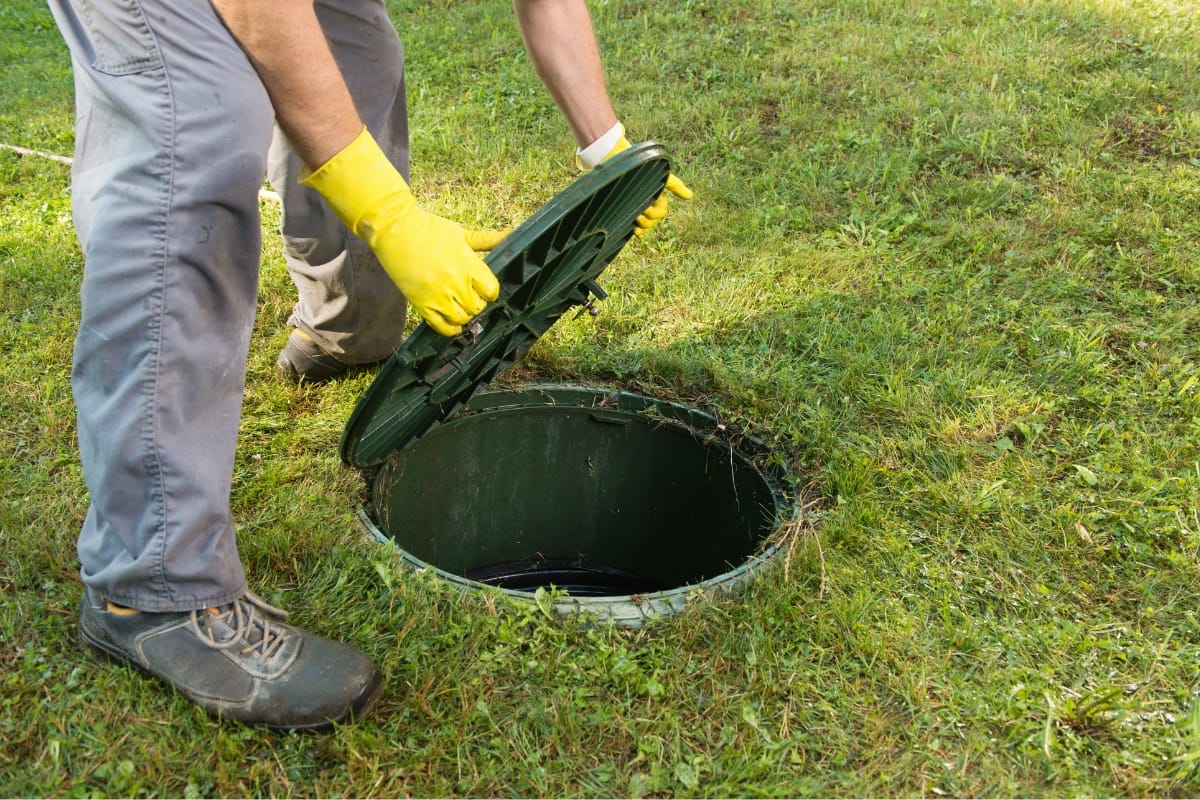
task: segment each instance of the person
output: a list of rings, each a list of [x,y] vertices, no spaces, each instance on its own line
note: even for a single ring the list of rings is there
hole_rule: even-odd
[[[498,294],[498,283],[478,253],[496,244],[501,234],[469,230],[420,208],[408,186],[408,136],[402,44],[381,0],[48,0],[72,58],[76,98],[76,144],[72,180],[74,222],[84,258],[80,322],[71,366],[80,455],[91,502],[77,543],[84,589],[78,620],[83,641],[99,653],[136,666],[220,718],[282,729],[319,729],[363,717],[383,690],[380,670],[356,647],[319,637],[284,621],[286,614],[250,593],[237,549],[230,500],[234,456],[256,298],[261,231],[257,196],[265,175],[281,195],[284,253],[298,296],[276,367],[284,379],[319,381],[386,358],[400,341],[407,302],[436,332],[453,337]],[[580,166],[587,170],[629,145],[609,97],[585,0],[513,0],[517,21],[531,61],[574,134]],[[668,209],[666,191],[639,220],[639,234],[655,226]],[[672,174],[670,191],[689,198],[688,188]]]

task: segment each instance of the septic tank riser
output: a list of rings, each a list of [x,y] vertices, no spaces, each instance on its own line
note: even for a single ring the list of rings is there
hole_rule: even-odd
[[[782,488],[787,477],[758,465],[752,454],[718,437],[723,432],[715,419],[696,410],[639,395],[584,387],[551,386],[481,394],[461,413],[389,459],[372,479],[370,506],[363,512],[363,522],[374,537],[395,547],[408,567],[430,571],[467,590],[484,588],[479,575],[515,575],[521,588],[536,587],[543,564],[571,562],[588,567],[567,575],[585,590],[592,575],[606,587],[615,573],[642,577],[657,590],[556,598],[554,608],[561,614],[591,614],[603,621],[635,627],[654,617],[676,613],[695,595],[708,596],[735,588],[776,555],[776,548],[765,545],[779,525],[790,517]],[[533,592],[493,586],[513,598],[530,600]],[[527,566],[531,580],[521,584],[520,567]],[[506,570],[479,569],[500,562]]]

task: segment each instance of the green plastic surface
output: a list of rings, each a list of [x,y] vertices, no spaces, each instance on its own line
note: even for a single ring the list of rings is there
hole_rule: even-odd
[[[565,312],[606,296],[595,280],[633,235],[635,219],[662,193],[671,168],[665,149],[654,143],[642,143],[627,150],[580,177],[542,207],[484,258],[500,281],[500,296],[457,338],[442,337],[422,323],[392,355],[358,403],[343,432],[339,451],[345,463],[361,468],[373,467],[450,415],[517,359]]]
[[[584,612],[620,625],[637,626],[654,617],[679,610],[692,597],[731,590],[748,579],[779,552],[771,534],[792,517],[785,475],[756,440],[730,436],[715,416],[667,401],[599,387],[536,385],[517,390],[479,392],[460,412],[388,458],[374,475],[362,520],[376,538],[394,547],[406,565],[435,573],[467,590],[492,586],[515,598],[530,599],[537,588],[557,588],[570,594],[553,601],[559,613]]]

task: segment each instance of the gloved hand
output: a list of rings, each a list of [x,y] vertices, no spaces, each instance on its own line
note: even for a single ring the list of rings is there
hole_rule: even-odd
[[[358,137],[314,172],[302,172],[301,183],[318,191],[352,232],[368,242],[382,266],[423,319],[439,334],[453,336],[499,294],[499,281],[475,251],[492,249],[504,237],[505,232],[475,231],[420,209],[403,177],[388,160],[366,128]]]
[[[577,151],[576,157],[577,166],[585,172],[629,148],[631,144],[626,137],[623,126],[619,122],[615,127],[587,148]],[[684,200],[693,199],[693,192],[676,176],[672,172],[668,177],[664,191],[659,195],[655,202],[638,217],[635,224],[635,235],[642,237],[652,229],[667,215],[669,204],[668,192]],[[608,152],[597,160],[594,148],[616,133],[616,141]]]

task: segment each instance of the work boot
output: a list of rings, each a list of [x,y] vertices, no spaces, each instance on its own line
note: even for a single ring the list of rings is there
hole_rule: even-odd
[[[229,605],[192,612],[164,613],[143,612],[111,603],[89,588],[82,599],[79,622],[83,641],[110,658],[126,662],[178,689],[183,695],[217,718],[287,730],[321,730],[362,717],[382,692],[382,677],[367,655],[349,645],[327,640],[282,622],[287,613],[248,593]]]
[[[350,369],[350,365],[321,349],[309,334],[297,328],[292,330],[276,361],[276,371],[281,380],[292,383],[321,383],[342,375]]]

